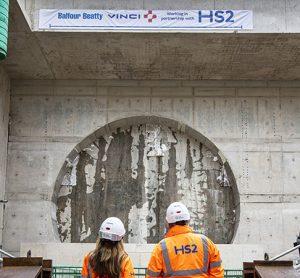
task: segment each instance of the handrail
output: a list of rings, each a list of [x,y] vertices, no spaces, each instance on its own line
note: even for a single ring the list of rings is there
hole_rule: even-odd
[[[11,258],[15,258],[15,256],[1,249],[0,248],[0,253],[6,256]]]
[[[292,252],[293,251],[297,249],[300,249],[300,244],[296,246],[278,255],[270,259],[270,261],[273,261],[287,254]]]

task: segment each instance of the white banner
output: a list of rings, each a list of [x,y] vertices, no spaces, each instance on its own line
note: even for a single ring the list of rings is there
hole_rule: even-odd
[[[140,29],[169,29],[177,30],[184,29],[188,30],[203,29],[237,29],[242,30],[249,29],[253,29],[253,16],[252,11],[246,10],[56,10],[42,9],[39,13],[39,29],[67,29],[116,29],[129,29],[133,30]]]

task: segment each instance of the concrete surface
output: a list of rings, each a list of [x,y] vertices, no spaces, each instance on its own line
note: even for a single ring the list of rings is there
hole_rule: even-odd
[[[170,0],[159,2],[153,0],[147,1],[138,0],[120,1],[122,0],[106,1],[89,0],[83,2],[79,0],[60,1],[52,0],[22,0],[23,4],[33,23],[33,29],[36,30],[38,24],[37,20],[38,20],[37,14],[39,9],[84,9],[129,10],[164,10],[168,9],[175,10],[191,10],[195,9],[210,10],[226,9],[245,10],[252,10],[253,14],[254,28],[253,32],[258,33],[291,33],[300,31],[299,22],[300,3],[296,0],[256,0],[252,1],[242,0],[235,1],[231,0],[205,0],[197,1],[189,0],[185,1],[175,0]]]
[[[227,6],[254,9],[255,28],[253,32],[247,33],[210,32],[202,33],[117,33],[105,32],[100,33],[78,32],[31,32],[29,19],[23,16],[24,8],[30,16],[37,13],[39,8],[57,8],[61,7],[90,8],[142,8],[144,1],[84,1],[84,5],[79,1],[21,1],[21,7],[13,0],[10,11],[9,46],[8,59],[4,61],[4,65],[10,77],[14,79],[104,79],[201,80],[300,80],[299,51],[299,27],[298,23],[300,3],[293,1],[270,0],[260,1],[236,1],[227,3],[223,1],[206,1],[200,4],[193,1],[184,2],[180,1],[159,3],[165,10],[172,2],[172,9],[181,8],[191,8],[197,6],[203,8],[223,8]],[[153,7],[159,5],[152,1],[146,4]]]
[[[1,201],[6,200],[5,191],[6,176],[7,154],[8,135],[9,113],[10,91],[10,81],[8,76],[2,66],[0,64],[0,244],[2,244],[3,219],[3,210],[6,204]]]
[[[232,241],[238,220],[239,200],[236,184],[230,168],[218,149],[206,138],[178,122],[163,118],[144,116],[124,119],[105,126],[89,136],[75,148],[77,153],[68,155],[57,179],[52,201],[58,205],[57,215],[59,235],[62,242],[95,242],[98,237],[99,225],[108,217],[114,215],[122,220],[128,232],[124,238],[125,242],[132,243],[156,243],[165,235],[165,221],[166,209],[171,202],[179,200],[186,204],[191,213],[190,225],[195,232],[205,234],[216,243],[228,243]]]
[[[83,256],[95,248],[95,244],[78,244],[74,243],[56,244],[47,244],[25,243],[21,245],[21,256],[26,256],[28,250],[31,250],[32,256],[41,256],[45,258],[52,258],[54,266],[82,266],[83,262]],[[259,245],[249,244],[232,244],[234,245],[219,244],[218,247],[222,255],[222,260],[226,269],[242,269],[242,265],[243,261],[252,261],[255,259],[263,260],[264,252],[263,248]],[[134,267],[147,267],[151,253],[154,247],[154,244],[125,244],[125,250],[127,251],[133,262]]]
[[[6,250],[18,253],[21,242],[59,242],[56,225],[56,205],[51,203],[56,181],[65,160],[76,146],[87,136],[106,124],[121,119],[134,116],[154,115],[171,119],[187,125],[203,135],[216,145],[228,161],[235,177],[240,198],[240,216],[233,244],[261,244],[266,252],[275,255],[289,248],[299,232],[300,199],[299,176],[299,165],[300,109],[300,86],[298,82],[244,82],[228,81],[224,82],[166,81],[96,81],[92,80],[60,81],[19,80],[12,82],[11,109],[11,128],[9,142],[7,189],[8,202],[5,213],[4,241]],[[23,223],[26,218],[26,233]]]
[[[4,193],[4,182],[6,186],[5,196],[8,200],[4,213],[3,245],[5,250],[19,255],[21,243],[44,243],[56,244],[60,242],[57,226],[57,204],[55,198],[57,181],[68,158],[75,158],[77,148],[87,144],[86,138],[102,127],[117,120],[147,115],[167,118],[178,122],[178,129],[187,126],[213,143],[230,166],[235,178],[240,201],[233,244],[254,243],[272,256],[290,248],[300,229],[300,196],[299,177],[300,121],[299,14],[300,4],[297,0],[275,1],[201,1],[201,9],[229,8],[240,9],[254,9],[254,31],[242,33],[116,33],[70,33],[32,32],[36,25],[38,8],[145,9],[170,9],[199,8],[199,3],[194,1],[142,1],[138,0],[126,1],[61,1],[49,0],[35,1],[20,0],[11,2],[10,12],[8,57],[1,65],[0,74],[0,195]],[[235,245],[227,245],[229,265],[235,258]],[[9,102],[11,118],[7,161],[6,150]],[[257,256],[256,249],[245,249],[250,252]],[[11,96],[9,100],[9,85],[11,81]]]

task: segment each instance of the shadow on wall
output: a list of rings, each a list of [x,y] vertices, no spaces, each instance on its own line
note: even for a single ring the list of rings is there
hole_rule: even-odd
[[[239,212],[239,195],[233,174],[227,161],[214,144],[201,134],[193,129],[176,121],[164,118],[152,116],[143,116],[127,118],[113,122],[101,128],[87,137],[73,149],[66,159],[57,179],[52,200],[57,206],[57,222],[59,235],[62,242],[95,242],[98,234],[99,225],[106,217],[117,216],[124,222],[127,231],[125,242],[132,243],[156,243],[162,238],[165,232],[165,210],[172,201],[181,201],[186,204],[191,213],[191,227],[197,232],[205,234],[217,243],[231,243],[238,224]]]

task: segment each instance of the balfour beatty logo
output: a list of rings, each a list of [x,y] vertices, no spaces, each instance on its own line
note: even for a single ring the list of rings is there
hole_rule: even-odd
[[[57,18],[60,19],[94,19],[102,20],[103,16],[103,14],[99,13],[89,13],[83,12],[82,14],[80,13],[74,13],[68,12],[64,13],[62,12],[58,12]]]

